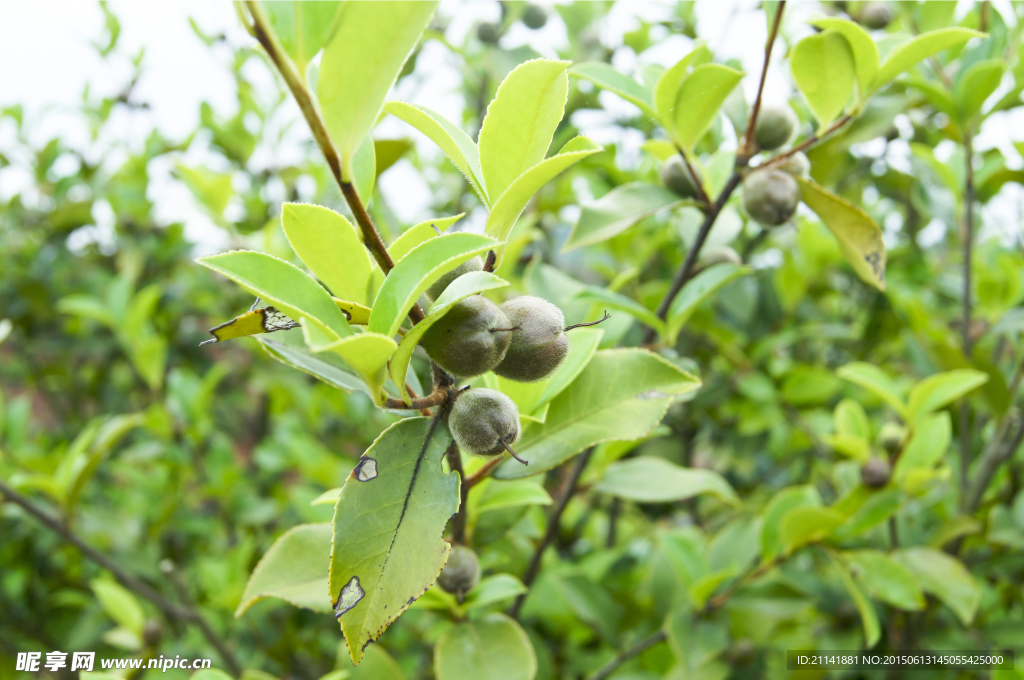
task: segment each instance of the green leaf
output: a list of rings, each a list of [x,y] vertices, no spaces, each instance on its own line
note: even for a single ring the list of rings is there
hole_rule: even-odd
[[[576,294],[575,299],[590,302],[627,313],[660,333],[665,333],[665,323],[656,314],[639,303],[624,295],[599,286],[588,286]]]
[[[830,555],[843,583],[851,597],[861,617],[864,631],[864,645],[866,649],[872,648],[879,641],[881,630],[877,615],[871,603],[865,596],[851,576],[846,567],[835,555],[830,553]]]
[[[863,362],[851,362],[839,368],[836,372],[839,377],[855,384],[873,393],[891,406],[903,417],[907,418],[907,408],[900,396],[901,392],[888,376],[880,369],[873,365]]]
[[[707,63],[711,58],[711,53],[705,44],[700,44],[660,76],[655,86],[654,100],[656,112],[659,118],[659,123],[665,127],[672,134],[673,113],[677,104],[678,96],[681,86],[693,67]]]
[[[586,157],[603,149],[585,137],[580,136],[572,139],[564,145],[557,154],[527,169],[520,175],[515,178],[507,189],[494,203],[485,223],[485,233],[502,241],[506,240],[519,217],[533,196],[549,181],[572,165]]]
[[[893,478],[898,482],[904,479],[914,468],[930,468],[945,455],[951,441],[952,430],[950,417],[947,411],[923,417],[915,423],[912,433],[897,461],[893,473]]]
[[[315,353],[332,352],[345,361],[368,387],[371,398],[379,407],[384,401],[385,367],[397,348],[397,343],[389,336],[371,332],[358,333],[336,340],[320,335],[302,317],[301,322],[306,343]],[[403,391],[405,374],[401,374],[400,378]]]
[[[569,74],[588,80],[601,88],[614,93],[641,109],[644,114],[650,118],[656,117],[651,93],[633,79],[621,73],[609,64],[602,62],[581,62],[573,65],[569,70]]]
[[[658,424],[675,396],[691,392],[699,387],[700,380],[651,352],[639,349],[599,350],[572,384],[551,401],[546,421],[528,428],[517,448],[519,455],[530,462],[529,466],[503,464],[496,469],[496,477],[507,479],[518,478],[539,474],[562,463],[587,447],[608,440],[630,440],[642,437]]]
[[[615,187],[595,202],[582,207],[579,218],[573,226],[563,248],[563,252],[605,241],[625,231],[643,219],[659,212],[676,208],[686,202],[673,192],[664,187],[646,182],[633,182]]]
[[[451,547],[441,538],[446,524],[458,508],[460,480],[457,473],[443,473],[440,460],[452,439],[445,425],[436,427],[428,441],[431,430],[429,418],[411,418],[399,421],[384,431],[365,453],[346,481],[335,509],[334,532],[330,564],[330,596],[353,662],[358,664],[366,645],[377,639],[398,616],[433,583],[447,559]]]
[[[985,102],[998,88],[1003,78],[1006,68],[1002,59],[989,59],[972,64],[957,80],[954,90],[954,101],[965,123],[971,123],[980,112]]]
[[[924,591],[935,596],[954,611],[964,625],[969,625],[973,619],[981,599],[981,589],[965,566],[958,560],[937,549],[920,547],[895,551],[891,556],[915,575],[917,582]]]
[[[962,397],[984,384],[988,381],[988,374],[972,369],[959,369],[931,376],[923,380],[911,389],[908,399],[908,416],[912,423]]]
[[[327,292],[314,279],[294,265],[267,254],[251,251],[238,250],[216,255],[199,258],[197,262],[231,279],[253,294],[272,305],[292,319],[308,318],[326,335],[333,339],[347,337],[353,333],[344,315]]]
[[[114,581],[106,579],[94,579],[90,581],[90,586],[103,609],[119,626],[133,634],[138,638],[142,638],[145,621],[145,614],[135,595],[119,584]]]
[[[376,147],[371,135],[367,134],[362,140],[357,147],[351,161],[352,182],[358,195],[366,206],[370,201],[377,174],[376,169]]]
[[[609,466],[603,477],[594,488],[599,492],[641,503],[661,503],[677,501],[705,494],[711,494],[728,503],[738,504],[739,500],[732,488],[719,474],[711,470],[683,468],[663,458],[647,456],[641,456],[617,462]]]
[[[395,335],[409,311],[422,293],[443,274],[475,256],[497,247],[499,242],[482,235],[467,233],[452,233],[442,235],[422,243],[411,250],[386,277],[374,301],[368,325],[369,331],[389,336]]]
[[[695,68],[682,82],[675,97],[674,108],[669,129],[670,135],[682,148],[690,151],[701,138],[713,121],[725,100],[743,77],[742,72],[720,64],[703,64]]]
[[[334,24],[334,18],[342,2],[318,2],[266,1],[261,3],[266,9],[269,20],[282,46],[295,64],[296,68],[300,75],[304,75],[306,66],[323,46]]]
[[[821,499],[816,489],[810,485],[789,487],[777,493],[766,505],[762,512],[761,539],[762,562],[769,562],[783,551],[784,544],[781,534],[782,519],[792,510],[803,507],[821,507]]]
[[[299,525],[290,529],[278,538],[260,560],[250,576],[235,613],[236,618],[242,616],[253,604],[267,597],[279,598],[297,607],[309,609],[316,612],[326,613],[331,611],[330,594],[328,588],[328,571],[330,556],[330,546],[333,530],[329,523]]]
[[[805,97],[819,124],[819,132],[827,128],[845,109],[852,95],[857,73],[850,44],[842,34],[833,30],[827,30],[819,34],[808,36],[796,44],[790,55],[790,66],[795,82]]]
[[[547,491],[534,480],[516,480],[510,481],[487,479],[473,487],[482,487],[480,492],[472,495],[468,504],[473,514],[513,507],[520,507],[526,505],[549,505],[553,502]]]
[[[881,551],[873,550],[856,550],[842,553],[842,557],[850,564],[852,574],[863,586],[872,597],[904,610],[917,612],[925,607],[925,600],[916,578],[910,571]]]
[[[495,205],[516,179],[545,159],[555,130],[562,118],[568,93],[568,77],[566,71],[571,62],[536,59],[521,64],[511,71],[501,84],[488,107],[479,136],[480,162],[487,194]]]
[[[413,353],[423,335],[432,325],[438,321],[458,302],[474,294],[507,286],[507,282],[488,272],[477,271],[465,274],[456,279],[446,288],[430,308],[424,319],[409,330],[402,339],[390,361],[389,370],[392,379],[399,388],[406,403],[410,403],[410,396],[405,388],[404,382]]]
[[[231,173],[216,172],[203,167],[190,168],[179,163],[175,168],[178,175],[186,186],[190,189],[197,200],[208,210],[211,215],[219,221],[223,220],[223,213],[234,194]]]
[[[427,220],[411,227],[401,234],[388,248],[388,252],[396,263],[403,259],[409,252],[418,245],[445,232],[448,228],[467,214],[461,213],[454,216]]]
[[[272,337],[262,336],[254,337],[261,344],[268,355],[277,360],[312,376],[334,387],[347,392],[358,391],[370,394],[370,389],[358,375],[336,355],[330,354],[315,353],[306,346],[302,329],[296,329],[275,333]]]
[[[867,414],[859,403],[851,399],[843,399],[836,406],[833,416],[836,434],[856,437],[869,442],[871,438],[871,429]]]
[[[887,488],[879,490],[874,490],[859,485],[832,508],[848,517],[832,536],[838,542],[860,535],[884,522],[900,509],[906,497],[902,491],[895,488]]]
[[[850,48],[854,61],[856,78],[859,90],[859,98],[861,102],[867,99],[870,88],[878,71],[880,58],[878,48],[869,33],[856,23],[847,19],[833,18],[824,18],[809,22],[813,25],[825,30],[831,30],[841,35],[845,38]]]
[[[483,175],[480,165],[480,155],[476,143],[460,128],[436,112],[428,108],[399,101],[390,101],[384,104],[384,111],[396,116],[411,125],[425,135],[439,147],[466,178],[486,206],[491,205],[483,181]]]
[[[190,680],[233,680],[230,675],[222,671],[215,669],[202,669],[197,671],[190,676]]]
[[[352,182],[353,177],[353,158],[358,147],[368,135],[379,114],[386,95],[397,78],[408,56],[435,12],[437,2],[396,1],[383,3],[347,2],[342,4],[335,19],[337,28],[325,46],[317,86],[319,103],[327,129],[341,157],[343,180]]]
[[[915,65],[922,60],[949,48],[961,45],[974,37],[982,37],[986,34],[960,27],[951,27],[928,32],[902,43],[891,50],[881,65],[870,90],[874,91],[889,83],[902,73]]]
[[[804,203],[819,216],[838,242],[848,261],[861,279],[880,290],[885,291],[886,252],[880,227],[866,212],[809,180],[797,177]]]
[[[380,139],[373,142],[375,151],[375,170],[377,179],[387,170],[392,167],[405,156],[408,152],[414,148],[413,143],[408,139]]]
[[[495,613],[478,620],[463,621],[448,629],[437,642],[434,653],[434,673],[438,680],[532,680],[537,672],[537,659],[529,638],[517,622],[505,615]]]
[[[846,519],[841,513],[829,508],[813,506],[791,508],[782,518],[779,531],[779,535],[783,548],[782,552],[787,555],[808,544],[825,539]]]
[[[519,579],[509,574],[496,574],[482,579],[468,594],[463,605],[466,611],[483,608],[524,594],[528,591]]]
[[[343,216],[327,208],[310,204],[285,203],[282,207],[282,227],[293,249],[305,265],[338,297],[361,304],[370,303],[370,280],[374,265],[356,227]]]
[[[709,268],[694,277],[684,285],[669,308],[666,340],[668,344],[674,344],[680,332],[696,308],[722,287],[735,280],[750,273],[751,269],[745,266],[724,263]]]

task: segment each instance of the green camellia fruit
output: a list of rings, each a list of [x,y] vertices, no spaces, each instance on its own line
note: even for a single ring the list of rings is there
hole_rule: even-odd
[[[448,417],[449,428],[455,441],[462,450],[472,454],[490,456],[498,455],[511,450],[511,445],[518,439],[520,432],[520,421],[518,407],[509,397],[499,391],[483,388],[471,388],[457,396]]]
[[[877,30],[886,28],[892,20],[894,15],[893,8],[886,2],[867,2],[860,9],[857,19],[860,24],[870,29]]]
[[[861,466],[861,478],[865,486],[874,489],[882,488],[888,484],[890,480],[892,472],[890,463],[885,459],[878,457],[871,457]]]
[[[484,43],[491,44],[497,43],[501,36],[501,28],[499,24],[494,22],[483,22],[477,25],[477,36],[480,41]]]
[[[662,164],[659,174],[662,184],[683,198],[693,198],[698,195],[696,182],[688,167],[678,154],[674,154]]]
[[[475,271],[482,271],[484,263],[483,260],[479,255],[463,263],[446,273],[429,287],[426,294],[432,300],[437,299],[450,284],[456,279],[464,274]]]
[[[534,4],[529,4],[525,8],[521,18],[524,25],[531,29],[537,30],[541,28],[546,24],[548,17],[547,11],[544,7]]]
[[[895,454],[901,450],[906,433],[905,428],[900,424],[893,422],[888,422],[883,425],[879,433],[879,443],[883,450],[890,454]]]
[[[760,109],[754,132],[755,141],[762,150],[774,150],[786,144],[792,137],[797,127],[797,118],[788,106],[777,106],[767,105]]]
[[[500,308],[508,319],[511,327],[517,329],[512,331],[508,350],[503,359],[493,370],[497,375],[520,382],[534,382],[550,376],[568,355],[569,339],[565,332],[565,320],[562,311],[552,303],[537,297],[522,296],[503,303]]]
[[[804,153],[800,152],[796,153],[782,160],[776,167],[777,169],[787,173],[795,177],[808,178],[810,171],[810,161]]]
[[[448,559],[437,580],[441,588],[447,592],[455,594],[468,592],[479,582],[481,574],[481,566],[475,553],[470,549],[461,545],[454,545],[451,550]]]
[[[512,325],[504,313],[492,302],[480,295],[474,295],[457,303],[423,334],[422,344],[430,358],[444,370],[454,376],[466,378],[477,376],[491,370],[503,360],[510,343],[511,333],[509,329]]]
[[[795,212],[800,200],[800,191],[796,180],[788,173],[775,169],[750,172],[743,181],[743,206],[750,217],[761,224],[768,226],[778,226],[789,220]]]

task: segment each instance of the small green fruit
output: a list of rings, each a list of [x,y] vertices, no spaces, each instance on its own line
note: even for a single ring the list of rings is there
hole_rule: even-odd
[[[662,184],[683,198],[695,198],[698,194],[695,179],[679,154],[675,154],[663,163],[659,173]]]
[[[494,303],[479,295],[474,295],[457,303],[440,319],[425,332],[421,342],[428,355],[445,371],[455,376],[466,378],[477,376],[491,370],[502,361],[509,346],[512,333],[508,330],[511,326],[507,317]]]
[[[569,348],[569,339],[565,331],[564,314],[557,306],[541,298],[530,296],[522,296],[503,303],[500,308],[508,319],[511,327],[518,329],[512,331],[508,350],[503,359],[493,370],[497,375],[520,382],[532,382],[544,379],[553,373],[567,356]]]
[[[454,545],[451,550],[446,563],[438,577],[437,581],[441,588],[447,592],[455,594],[468,592],[480,581],[481,569],[479,561],[475,553],[470,549],[461,545]]]
[[[446,273],[428,288],[426,295],[433,300],[438,298],[453,281],[464,274],[475,271],[482,271],[484,263],[482,258],[478,256],[463,263]]]
[[[892,20],[894,15],[892,7],[886,2],[867,2],[860,9],[857,19],[860,24],[872,30],[878,30],[886,28]]]
[[[531,29],[537,30],[541,28],[546,24],[548,17],[547,10],[540,5],[530,4],[526,6],[521,18],[524,25]]]
[[[806,155],[802,152],[798,152],[786,158],[776,166],[777,169],[787,173],[795,177],[808,178],[811,167],[810,162]]]
[[[789,220],[795,212],[800,200],[800,191],[796,180],[789,174],[780,170],[770,169],[751,172],[743,181],[743,206],[750,217],[765,226],[778,226]]]
[[[890,463],[885,459],[878,457],[871,457],[861,466],[861,478],[865,486],[874,489],[882,488],[889,483],[891,477],[892,471]]]
[[[768,105],[760,109],[754,132],[755,141],[762,150],[774,150],[786,144],[792,137],[796,130],[798,121],[795,115],[788,106],[772,106]]]
[[[879,434],[879,443],[883,450],[890,454],[895,454],[901,450],[906,433],[905,428],[900,424],[893,422],[888,422],[883,425]]]
[[[448,417],[449,428],[455,441],[462,450],[475,455],[493,456],[505,453],[518,438],[520,431],[520,421],[518,407],[509,397],[499,391],[483,388],[471,388],[457,396]]]
[[[497,43],[501,36],[501,28],[499,24],[495,22],[483,22],[477,25],[477,36],[480,41],[489,44],[493,44]]]

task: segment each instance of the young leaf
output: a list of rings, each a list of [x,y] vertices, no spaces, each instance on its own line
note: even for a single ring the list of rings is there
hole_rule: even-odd
[[[346,481],[335,510],[329,577],[329,594],[353,662],[358,663],[366,646],[378,638],[399,615],[435,581],[447,558],[451,546],[441,538],[446,524],[458,508],[460,479],[457,473],[443,473],[440,461],[452,439],[445,425],[432,428],[429,418],[411,418],[400,421],[384,431],[365,453]]]
[[[545,158],[555,130],[562,118],[568,92],[568,77],[565,71],[571,62],[536,59],[521,64],[511,71],[499,87],[493,100],[488,107],[479,136],[480,162],[487,194],[495,204],[516,179]]]
[[[892,554],[893,558],[913,573],[920,587],[926,592],[935,596],[954,611],[964,625],[969,625],[973,619],[981,599],[981,592],[980,588],[966,567],[958,560],[937,549],[921,547],[898,550]]]
[[[871,440],[871,429],[867,414],[859,403],[851,399],[843,399],[836,406],[833,416],[836,434],[856,437],[867,441]]]
[[[690,150],[699,141],[713,121],[725,100],[743,77],[744,73],[720,64],[703,64],[695,68],[682,82],[677,92],[669,130],[671,136],[683,149]]]
[[[796,507],[789,511],[782,517],[779,534],[782,545],[783,554],[790,554],[799,548],[810,543],[822,540],[830,535],[846,518],[834,509],[814,506]]]
[[[985,102],[999,86],[1003,78],[1006,67],[1001,59],[991,59],[972,64],[958,79],[954,91],[954,100],[964,122],[969,124],[973,122],[980,112]]]
[[[875,550],[857,550],[842,553],[842,557],[850,564],[852,575],[859,581],[872,597],[904,610],[917,612],[925,607],[925,600],[917,581],[912,573],[885,553]]]
[[[385,379],[385,367],[398,346],[392,337],[372,332],[357,333],[347,337],[335,340],[321,335],[303,319],[302,327],[307,344],[314,353],[331,352],[338,356],[350,366],[369,388],[369,393],[375,404],[382,405],[386,397],[383,390]],[[400,378],[404,392],[404,373]]]
[[[842,34],[833,30],[828,30],[818,34],[809,36],[796,44],[790,55],[790,66],[795,82],[805,97],[819,124],[819,130],[823,130],[839,116],[850,100],[856,77],[854,59],[850,44]]]
[[[869,600],[865,596],[848,571],[846,566],[830,552],[830,555],[843,583],[851,597],[861,617],[864,631],[864,645],[866,649],[872,648],[879,640],[881,633],[880,625],[874,608]]]
[[[601,88],[614,93],[631,103],[640,108],[644,115],[650,118],[657,118],[651,93],[633,79],[621,73],[609,64],[602,62],[584,62],[573,65],[569,70],[569,74],[588,80]]]
[[[645,218],[661,211],[673,209],[683,204],[685,200],[667,188],[646,182],[632,182],[614,188],[592,204],[584,206],[563,247],[563,252],[605,241],[623,232]]]
[[[286,601],[295,606],[323,613],[331,612],[327,575],[329,563],[332,528],[329,523],[297,525],[278,538],[259,562],[250,576],[241,599],[235,613],[236,618],[240,617],[256,602],[267,597],[275,597]]]
[[[411,227],[401,234],[388,248],[388,252],[396,263],[403,259],[409,252],[418,245],[445,232],[449,227],[464,217],[464,212],[454,216],[427,220]]]
[[[463,130],[436,112],[428,108],[400,101],[390,101],[384,104],[384,111],[396,116],[414,127],[429,138],[439,147],[466,178],[486,206],[491,205],[484,184],[477,145]]]
[[[422,243],[411,250],[387,276],[374,301],[368,325],[368,331],[393,336],[399,329],[405,317],[423,292],[442,275],[462,263],[499,245],[498,241],[479,234],[463,233],[453,233],[442,235]]]
[[[351,181],[364,204],[369,204],[377,174],[376,163],[376,146],[371,135],[367,134],[357,146],[351,161]]]
[[[901,392],[888,376],[880,369],[874,365],[863,362],[851,362],[841,367],[836,371],[839,377],[855,384],[873,393],[894,408],[902,417],[906,418],[908,414],[907,408],[901,397]]]
[[[961,45],[974,37],[983,37],[985,34],[969,29],[958,27],[950,27],[929,32],[902,43],[891,50],[881,65],[870,89],[871,93],[892,81],[899,75],[924,59],[949,48]]]
[[[668,344],[674,344],[679,333],[697,307],[722,287],[735,280],[750,273],[751,269],[744,266],[725,263],[708,268],[686,283],[669,308],[666,330]]]
[[[681,85],[689,73],[691,68],[704,64],[710,61],[712,54],[705,44],[700,44],[660,76],[655,86],[654,102],[659,121],[672,135],[673,131],[671,123]]]
[[[478,271],[465,274],[456,279],[447,287],[430,308],[424,319],[410,329],[402,339],[390,361],[389,370],[392,379],[402,392],[402,397],[409,403],[410,396],[405,388],[404,382],[414,349],[423,335],[432,325],[443,317],[455,304],[469,296],[485,291],[507,286],[507,282],[488,272]]]
[[[841,249],[856,273],[864,281],[884,292],[885,286],[886,251],[880,228],[866,212],[809,180],[797,176],[803,202],[815,212],[838,241]]]
[[[782,519],[793,509],[803,507],[821,507],[821,499],[816,489],[811,486],[795,486],[784,489],[776,494],[766,505],[761,514],[762,519],[761,540],[762,563],[769,562],[783,551],[784,545],[781,535],[781,527]]]
[[[324,49],[317,86],[319,102],[327,128],[341,157],[343,179],[353,181],[353,156],[377,119],[386,95],[399,74],[409,54],[433,15],[438,3],[403,0],[383,3],[359,2],[344,2],[335,19],[337,27]]]
[[[662,458],[647,456],[642,456],[614,463],[609,466],[603,478],[595,487],[596,491],[641,503],[661,503],[677,501],[703,494],[713,494],[726,503],[738,504],[739,500],[732,488],[718,473],[710,470],[682,468]]]
[[[286,203],[282,207],[282,225],[286,236],[293,249],[305,265],[338,297],[361,304],[369,303],[369,288],[371,275],[374,265],[357,229],[343,216],[327,208],[310,204]]]
[[[449,628],[438,640],[434,653],[434,673],[439,680],[533,680],[537,670],[537,659],[530,640],[518,623],[503,614],[494,613],[478,620],[463,621]]]
[[[959,369],[931,376],[923,380],[911,389],[908,399],[908,415],[911,422],[915,422],[922,417],[945,406],[988,382],[988,374],[972,369]]]
[[[847,19],[833,18],[822,18],[809,23],[822,29],[835,31],[847,40],[854,60],[856,78],[859,92],[859,99],[862,103],[868,98],[870,88],[878,71],[880,58],[878,48],[869,33],[856,23]]]
[[[334,18],[342,2],[325,1],[308,3],[276,0],[262,2],[275,33],[280,41],[282,46],[294,63],[299,74],[304,76],[307,65],[323,46],[334,23]]]
[[[314,279],[294,265],[264,253],[238,250],[201,258],[197,262],[233,280],[244,288],[293,319],[307,318],[319,327],[322,332],[332,339],[347,337],[353,333],[344,315],[327,292]]]
[[[370,394],[370,389],[365,383],[347,364],[334,354],[315,353],[306,346],[302,329],[296,329],[277,333],[270,337],[257,335],[255,339],[261,344],[268,355],[277,360],[312,376],[338,389],[348,392],[356,391]],[[392,396],[398,396],[396,390]]]
[[[479,609],[504,601],[511,599],[527,592],[527,589],[518,578],[509,574],[496,574],[484,578],[467,594],[463,607],[468,611]]]
[[[898,460],[893,471],[893,478],[897,481],[902,481],[914,468],[930,468],[944,456],[950,444],[952,435],[951,420],[947,411],[921,417],[915,422],[913,432]]]
[[[563,462],[587,447],[608,440],[629,440],[642,437],[659,423],[674,397],[698,389],[700,380],[656,355],[640,348],[598,351],[572,384],[550,403],[550,408],[544,424],[531,426],[516,449],[519,455],[530,462],[529,466],[503,464],[496,469],[496,476],[505,479],[521,478],[541,473]]]
[[[145,614],[134,594],[115,581],[104,579],[94,579],[90,581],[90,586],[105,612],[124,629],[138,638],[142,638],[145,621]]]

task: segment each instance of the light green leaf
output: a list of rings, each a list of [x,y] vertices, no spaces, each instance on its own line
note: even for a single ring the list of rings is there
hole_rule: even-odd
[[[465,212],[454,216],[427,220],[411,227],[401,234],[388,248],[388,252],[396,263],[403,259],[409,252],[418,245],[445,232],[448,228],[463,217]]]
[[[353,180],[353,158],[358,147],[368,135],[379,114],[387,94],[435,11],[438,2],[397,1],[384,3],[370,2],[346,2],[338,11],[336,21],[337,28],[325,46],[317,86],[319,102],[328,131],[341,157],[343,180]]]
[[[119,626],[131,633],[137,638],[142,638],[145,621],[145,614],[135,595],[113,580],[103,579],[94,579],[90,581],[90,586],[103,609]]]
[[[487,110],[479,136],[480,162],[487,194],[494,205],[516,179],[544,160],[556,128],[561,120],[568,93],[568,77],[566,71],[571,62],[536,59],[521,64],[511,71],[501,84]]]
[[[901,397],[901,391],[891,379],[880,369],[874,365],[863,362],[851,362],[839,368],[836,373],[839,377],[855,384],[873,393],[891,406],[903,417],[907,418],[907,408]]]
[[[972,64],[957,80],[954,90],[954,101],[963,118],[964,122],[970,123],[980,112],[986,100],[994,93],[1001,83],[1006,67],[1002,59],[990,59]]]
[[[841,249],[856,273],[864,281],[884,292],[885,285],[886,252],[881,230],[875,221],[863,210],[807,179],[796,177],[801,189],[802,199],[820,218],[839,243]]]
[[[769,562],[783,551],[784,545],[781,535],[781,527],[783,518],[792,510],[802,507],[821,507],[821,499],[816,489],[810,485],[789,487],[777,493],[766,505],[762,512],[761,539],[762,562]]]
[[[412,418],[399,421],[384,431],[365,453],[346,481],[335,510],[329,577],[331,599],[353,662],[358,664],[366,645],[377,639],[400,614],[433,583],[445,562],[451,547],[441,538],[446,524],[458,508],[460,480],[457,473],[443,473],[440,460],[452,439],[445,425],[438,425],[429,440],[430,418]]]
[[[843,541],[861,534],[877,526],[888,519],[901,508],[906,496],[900,489],[892,488],[873,490],[862,485],[857,487],[832,507],[847,518],[833,534],[835,541]]]
[[[384,111],[398,117],[418,130],[434,142],[468,180],[485,205],[490,205],[483,181],[483,175],[480,165],[480,155],[476,143],[460,128],[436,112],[428,108],[399,101],[390,101],[384,104]]]
[[[231,173],[214,171],[204,167],[190,168],[179,163],[176,167],[177,174],[183,182],[192,192],[201,205],[206,208],[213,217],[219,221],[223,220],[223,213],[234,194],[232,179]]]
[[[295,329],[276,333],[272,336],[259,335],[254,337],[261,344],[268,355],[281,362],[306,373],[334,387],[347,392],[358,391],[370,394],[369,388],[359,376],[337,356],[332,354],[315,353],[306,346],[302,329]]]
[[[488,479],[486,485],[480,484],[476,486],[484,486],[483,493],[469,503],[474,513],[479,513],[511,507],[519,507],[525,505],[548,505],[552,503],[552,499],[546,490],[534,480],[521,480],[505,481]]]
[[[341,2],[314,2],[266,1],[261,3],[266,9],[269,20],[282,46],[295,64],[296,68],[300,75],[304,75],[306,66],[323,46],[334,24],[334,19]]]
[[[412,249],[387,276],[374,301],[368,325],[369,331],[389,336],[395,335],[409,311],[423,292],[442,275],[462,263],[499,245],[498,241],[482,235],[467,233],[452,233],[442,235],[424,242]]]
[[[870,89],[872,92],[889,83],[902,73],[924,59],[949,48],[961,45],[974,37],[983,37],[985,34],[969,29],[958,27],[948,27],[922,34],[895,47],[882,63]]]
[[[959,369],[931,376],[923,380],[911,389],[908,399],[908,416],[912,423],[962,397],[984,384],[988,381],[988,374],[972,369]]]
[[[643,219],[659,212],[676,208],[686,202],[673,192],[664,187],[646,182],[632,182],[614,188],[592,204],[584,206],[563,247],[563,252],[605,241],[625,231]]]
[[[341,493],[341,487],[337,487],[326,491],[319,495],[317,498],[310,502],[310,505],[334,505]]]
[[[434,673],[438,680],[533,680],[537,670],[537,659],[528,636],[514,620],[502,614],[493,613],[479,620],[463,621],[448,629],[437,642],[434,652]]]
[[[376,139],[373,141],[375,152],[375,165],[377,178],[387,170],[392,167],[406,155],[414,146],[411,140],[402,138],[403,139]]]
[[[859,98],[861,102],[867,99],[870,88],[878,71],[880,58],[877,46],[869,33],[856,23],[847,19],[833,18],[824,18],[809,22],[813,25],[825,30],[833,30],[847,40],[852,53],[855,67],[856,78],[859,90]]]
[[[523,585],[519,579],[512,575],[502,573],[483,578],[467,595],[463,607],[468,611],[483,608],[518,596],[527,592],[527,588]]]
[[[784,514],[781,521],[779,535],[783,548],[782,553],[788,555],[807,544],[825,539],[846,519],[844,515],[832,509],[814,506],[795,507]]]
[[[308,318],[326,335],[333,339],[347,337],[353,333],[344,315],[327,292],[314,279],[294,265],[267,254],[253,251],[238,250],[201,258],[197,262],[231,279],[253,294],[272,305],[292,319]]]
[[[674,140],[686,150],[691,150],[708,129],[727,97],[742,79],[744,73],[720,64],[703,64],[695,68],[682,82],[676,95],[669,131]]]
[[[367,134],[357,147],[351,162],[352,181],[359,196],[365,205],[369,203],[372,193],[377,174],[376,169],[376,147],[371,135]]]
[[[642,437],[658,424],[674,397],[697,389],[701,383],[698,379],[657,355],[641,349],[599,350],[572,384],[551,401],[545,424],[530,426],[517,447],[518,454],[530,462],[529,466],[503,464],[496,469],[496,476],[504,479],[518,478],[539,474],[563,462],[587,447],[608,440],[630,440]]]
[[[328,589],[328,573],[332,528],[329,523],[299,525],[290,529],[278,538],[260,560],[250,576],[241,599],[235,613],[236,618],[241,616],[254,604],[260,600],[269,597],[279,598],[295,606],[323,613],[331,612],[330,595]]]
[[[859,403],[851,399],[843,399],[836,406],[833,416],[836,434],[856,437],[869,442],[871,438],[871,429],[867,414]]]
[[[594,303],[629,314],[643,323],[661,333],[665,331],[665,324],[656,314],[639,303],[624,295],[599,286],[589,286],[577,293],[575,299]]]
[[[593,83],[599,87],[614,93],[641,109],[644,114],[650,118],[656,117],[651,93],[633,79],[621,73],[609,64],[602,62],[581,62],[573,65],[569,70],[570,75],[580,77]]]
[[[748,274],[752,271],[749,267],[725,263],[711,267],[700,273],[684,285],[669,308],[666,340],[668,344],[674,344],[679,333],[698,306],[725,285],[739,278]]]
[[[958,560],[937,549],[921,547],[898,550],[891,554],[893,558],[913,573],[922,590],[935,596],[954,611],[964,625],[971,624],[981,599],[981,589],[966,567]]]
[[[871,603],[866,597],[850,575],[846,566],[834,555],[830,553],[830,555],[843,583],[851,597],[861,617],[864,631],[865,649],[871,649],[879,640],[881,633],[880,625],[875,611]]]
[[[389,336],[371,332],[358,333],[336,340],[323,336],[310,326],[304,316],[301,322],[307,345],[315,353],[331,352],[340,357],[360,378],[368,386],[369,394],[376,405],[382,405],[386,397],[383,389],[385,380],[385,367],[397,348],[397,343]],[[399,375],[403,392],[405,374]]]
[[[945,455],[951,441],[952,429],[949,413],[945,411],[920,418],[915,424],[911,435],[897,461],[893,473],[893,478],[898,482],[904,479],[914,468],[930,468]]]
[[[677,501],[704,494],[711,494],[728,503],[738,504],[739,500],[732,488],[719,474],[711,470],[683,468],[663,458],[642,456],[617,462],[609,466],[601,480],[595,487],[597,491],[640,503],[660,503]]]
[[[709,62],[712,56],[710,51],[705,44],[698,44],[694,49],[660,76],[655,86],[654,100],[656,112],[659,118],[659,123],[668,128],[672,127],[671,123],[674,118],[673,114],[681,85],[690,72],[691,68]]]
[[[399,387],[405,400],[409,403],[410,397],[405,388],[404,382],[414,350],[422,337],[432,325],[441,319],[455,304],[469,296],[485,291],[508,286],[507,282],[488,272],[479,271],[467,273],[455,279],[442,293],[430,308],[424,319],[409,330],[402,339],[390,361],[389,370],[392,379]]]
[[[572,165],[586,157],[603,149],[585,137],[580,136],[572,139],[564,145],[557,154],[527,169],[513,181],[507,189],[494,203],[486,221],[485,233],[502,241],[506,240],[519,217],[532,197],[549,181]]]
[[[834,30],[827,30],[821,33],[804,38],[791,50],[790,65],[795,82],[805,97],[819,124],[819,131],[823,130],[839,116],[849,102],[852,95],[856,77],[854,58],[849,42],[842,34]]]
[[[871,597],[887,603],[895,607],[909,611],[918,611],[924,608],[925,599],[914,575],[902,565],[892,559],[885,553],[875,550],[858,550],[845,552],[841,555],[851,566],[852,576],[862,584]]]
[[[343,216],[327,208],[310,204],[285,203],[282,207],[282,227],[293,249],[305,265],[338,297],[361,304],[370,302],[369,294],[370,278],[374,265],[356,227]]]

